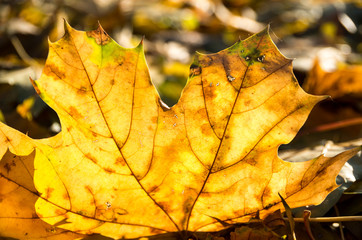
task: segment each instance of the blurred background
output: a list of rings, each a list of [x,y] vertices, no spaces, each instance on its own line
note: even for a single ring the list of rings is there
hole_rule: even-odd
[[[0,0],[0,120],[34,138],[42,138],[54,135],[61,130],[56,113],[45,104],[36,94],[28,78],[39,79],[48,51],[48,40],[55,41],[62,37],[64,18],[77,30],[92,30],[97,28],[99,22],[110,36],[123,47],[135,47],[145,37],[144,43],[146,56],[152,80],[164,102],[171,106],[176,103],[187,80],[190,64],[195,52],[210,53],[217,52],[264,29],[267,25],[271,25],[271,36],[285,57],[294,58],[294,72],[300,84],[308,93],[332,96],[315,107],[306,123],[293,142],[280,148],[280,157],[290,161],[300,161],[312,158],[326,152],[333,154],[347,148],[362,145],[362,0],[195,0],[166,0],[162,1],[142,0]],[[340,179],[341,183],[349,183],[343,190],[347,189],[339,207],[341,214],[349,215],[362,214],[362,164],[361,157],[357,157]],[[362,230],[357,224],[344,225],[347,239],[362,239]],[[335,215],[335,211],[329,212],[343,192],[340,192],[337,198],[332,199],[326,208],[313,213]]]

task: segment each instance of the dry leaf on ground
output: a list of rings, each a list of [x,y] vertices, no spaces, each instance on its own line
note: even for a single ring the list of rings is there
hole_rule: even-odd
[[[315,60],[314,65],[310,72],[308,77],[303,84],[303,88],[308,92],[314,94],[318,94],[329,95],[333,98],[347,97],[362,98],[362,65],[346,65],[340,66],[340,68],[332,72],[328,72],[324,71],[320,65],[318,60]]]

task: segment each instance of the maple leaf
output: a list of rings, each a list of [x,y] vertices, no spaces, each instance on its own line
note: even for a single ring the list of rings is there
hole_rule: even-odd
[[[292,62],[281,54],[271,40],[267,29],[216,54],[204,55],[198,54],[191,66],[189,79],[178,103],[170,109],[162,102],[150,79],[144,56],[142,41],[136,48],[126,49],[119,46],[100,27],[96,30],[87,32],[78,31],[65,24],[66,33],[62,39],[50,44],[50,50],[41,78],[33,82],[35,88],[44,101],[57,112],[62,126],[62,132],[51,138],[34,140],[0,123],[1,184],[12,191],[1,191],[0,208],[11,208],[1,214],[0,234],[6,235],[6,226],[19,227],[18,219],[36,220],[35,225],[39,228],[51,229],[56,236],[68,235],[62,239],[76,238],[72,234],[99,234],[113,238],[135,238],[160,234],[214,231],[221,230],[231,224],[247,221],[258,213],[262,217],[282,207],[278,192],[282,195],[291,207],[318,204],[336,187],[335,179],[342,165],[360,149],[352,149],[332,158],[320,157],[306,162],[292,163],[281,160],[277,154],[279,146],[290,142],[303,124],[314,105],[326,97],[307,95],[299,86],[292,72]],[[36,239],[40,235],[31,228],[31,222],[21,221],[26,227],[26,239]],[[18,216],[19,204],[27,195],[30,199],[26,206],[28,213]],[[14,194],[12,205],[8,200],[10,192]],[[23,174],[29,181],[22,180]]]

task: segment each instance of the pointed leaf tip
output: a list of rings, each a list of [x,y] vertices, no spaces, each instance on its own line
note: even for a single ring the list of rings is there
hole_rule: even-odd
[[[97,22],[98,26],[96,30],[97,31],[101,34],[105,35],[109,37],[109,36],[102,26],[99,21]]]
[[[30,76],[29,79],[35,90],[38,95],[42,94],[41,93],[35,82],[35,80],[33,80]]]
[[[65,34],[69,34],[69,30],[73,28],[69,25],[69,24],[65,18],[63,18],[63,23]]]
[[[145,35],[143,35],[138,45],[137,44],[137,48],[141,46],[142,48],[144,44]]]
[[[265,28],[269,34],[270,30],[270,24],[267,24],[267,26]]]
[[[99,20],[97,21],[98,27],[98,29],[102,29],[103,31],[103,26],[102,28],[101,24]]]

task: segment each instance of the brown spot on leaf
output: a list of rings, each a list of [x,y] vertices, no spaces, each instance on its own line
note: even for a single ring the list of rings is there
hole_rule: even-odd
[[[121,208],[116,208],[113,210],[115,214],[120,215],[127,215],[128,213],[129,212],[125,209]]]
[[[53,77],[56,79],[65,79],[66,76],[65,75],[64,71],[60,69],[57,65],[53,64],[47,64],[44,66],[43,73],[44,74],[48,76]]]
[[[208,192],[202,192],[201,195],[206,198],[208,198],[212,196],[212,194]]]
[[[77,93],[80,94],[84,94],[88,91],[87,88],[88,87],[82,86],[78,89]]]
[[[207,99],[211,99],[215,98],[216,94],[215,93],[215,88],[213,87],[206,87],[206,88],[204,87],[205,98]]]
[[[156,185],[154,186],[153,186],[150,188],[148,190],[149,193],[156,191],[156,189],[159,187]]]
[[[115,173],[114,169],[110,168],[104,168],[104,171],[110,174],[113,173]]]
[[[104,45],[108,44],[111,40],[111,39],[107,33],[105,32],[101,26],[99,26],[96,30],[90,31],[87,32],[87,36],[95,39],[96,43],[99,45]]]
[[[243,160],[243,162],[248,164],[252,166],[255,166],[257,162],[256,161],[255,159],[251,158],[247,158]]]
[[[252,101],[249,99],[244,101],[244,106],[249,106]]]
[[[167,202],[159,202],[158,204],[164,211],[168,212],[169,207],[169,203]]]
[[[265,197],[269,197],[271,193],[271,191],[269,187],[265,187],[263,194],[262,198],[263,197],[264,198]]]
[[[183,205],[184,212],[186,213],[190,211],[192,207],[194,200],[194,198],[190,197],[188,197],[185,201]]]
[[[4,167],[8,174],[9,174],[10,170],[11,172],[12,167],[16,167],[16,164],[14,160],[10,163],[11,164],[7,163],[5,164]]]
[[[68,111],[69,115],[73,117],[75,119],[83,118],[82,117],[82,116],[75,107],[71,106],[70,107]]]
[[[97,164],[97,159],[89,153],[85,154],[86,159],[87,158],[96,164]]]
[[[118,165],[125,166],[126,164],[123,158],[122,157],[118,157],[115,161],[115,164]]]
[[[202,56],[204,57],[200,57],[199,62],[200,60],[200,65],[203,67],[207,67],[211,65],[214,61],[213,57],[211,56]]]
[[[69,200],[70,199],[68,194],[66,193],[64,193],[63,196],[64,199]]]
[[[190,72],[189,76],[191,77],[200,75],[202,71],[201,67],[193,64],[193,65],[190,66]]]
[[[159,117],[155,116],[151,118],[152,123],[153,123],[157,124],[158,120],[158,118]]]
[[[51,197],[52,193],[54,190],[54,188],[47,187],[49,188],[46,189],[46,193],[44,194],[46,194],[45,198],[48,199]]]
[[[56,209],[55,212],[58,216],[66,214],[65,213],[65,211],[60,209]]]

